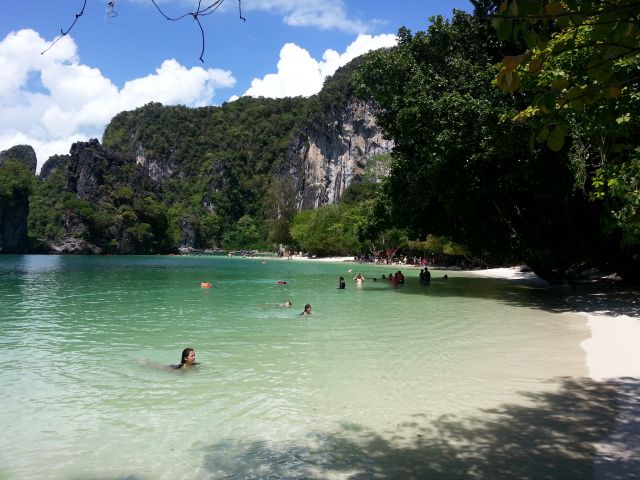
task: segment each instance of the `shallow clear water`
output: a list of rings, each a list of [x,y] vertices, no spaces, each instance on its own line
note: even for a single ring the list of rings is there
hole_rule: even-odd
[[[585,375],[584,356],[578,343],[588,336],[584,318],[568,314],[552,292],[499,280],[467,277],[461,272],[434,273],[431,286],[419,285],[416,268],[403,267],[408,283],[395,290],[379,277],[400,268],[367,265],[214,257],[87,257],[0,255],[0,422],[0,478],[129,479],[316,478],[376,478],[376,459],[357,447],[362,436],[401,447],[423,437],[443,418],[464,424],[490,420],[493,410],[507,404],[526,404],[533,393],[557,390],[560,378]],[[185,372],[163,368],[178,361],[181,349],[195,347],[200,367]],[[358,270],[368,278],[360,290],[351,279]],[[298,316],[305,302],[314,305],[312,316]],[[336,289],[340,274],[347,278],[347,290]],[[275,306],[289,299],[295,305],[289,309]],[[213,289],[199,288],[204,281],[213,281]]]

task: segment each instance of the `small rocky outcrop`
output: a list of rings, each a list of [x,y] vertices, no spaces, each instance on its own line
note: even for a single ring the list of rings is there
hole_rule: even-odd
[[[36,174],[37,163],[37,159],[35,151],[31,145],[17,145],[0,152],[0,167],[7,161],[14,161],[24,165],[30,170],[32,174]]]
[[[50,244],[50,249],[52,253],[59,254],[102,254],[102,249],[90,243],[85,240],[72,237],[67,237]]]
[[[71,155],[53,155],[45,162],[40,171],[39,175],[40,179],[44,180],[48,179],[51,174],[59,170],[66,171],[71,161]]]

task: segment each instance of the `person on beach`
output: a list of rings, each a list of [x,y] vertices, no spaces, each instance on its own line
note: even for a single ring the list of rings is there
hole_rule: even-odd
[[[344,277],[340,276],[339,279],[339,284],[338,289],[345,289],[346,287],[345,281]]]
[[[311,309],[312,308],[311,304],[307,304],[304,306],[304,310],[299,314],[302,315],[310,315],[312,314]]]
[[[356,280],[356,286],[359,288],[361,288],[365,279],[365,278],[359,271],[358,273],[353,279],[355,282]]]
[[[197,365],[195,352],[193,348],[185,348],[182,352],[181,356],[181,360],[180,364],[175,365],[171,365],[171,368],[176,369],[182,369]]]

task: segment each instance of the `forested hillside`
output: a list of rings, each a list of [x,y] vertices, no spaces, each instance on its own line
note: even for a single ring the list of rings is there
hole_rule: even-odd
[[[481,0],[474,15],[457,11],[450,21],[437,17],[425,31],[413,33],[401,28],[397,47],[368,53],[337,72],[314,97],[280,99],[244,98],[215,107],[192,109],[151,104],[116,116],[106,129],[103,140],[74,144],[68,156],[55,156],[46,163],[30,197],[29,235],[32,249],[112,253],[153,253],[185,248],[239,248],[272,247],[280,242],[313,254],[434,255],[485,266],[525,261],[538,275],[556,283],[597,276],[634,282],[640,281],[640,157],[639,30],[631,20],[639,15],[636,4],[613,10],[603,2],[593,11],[575,3],[570,21],[557,2],[526,2],[524,21],[517,13],[517,3]],[[618,42],[613,52],[602,42]]]
[[[34,249],[84,253],[153,253],[173,251],[179,248],[267,248],[279,243],[290,243],[289,224],[295,214],[307,205],[318,206],[338,201],[347,187],[363,175],[367,160],[376,151],[389,151],[391,144],[377,138],[379,131],[372,122],[372,105],[355,98],[351,75],[357,64],[356,60],[329,79],[320,93],[310,98],[242,98],[218,107],[189,108],[151,103],[133,111],[123,112],[114,117],[106,129],[101,143],[96,140],[74,144],[69,155],[52,157],[43,167],[41,177],[31,198],[30,233]]]

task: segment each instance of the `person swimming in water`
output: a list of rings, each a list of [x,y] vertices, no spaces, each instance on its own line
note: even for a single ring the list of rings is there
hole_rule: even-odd
[[[339,284],[338,289],[345,289],[346,287],[345,280],[343,276],[340,276],[339,279]]]
[[[185,348],[182,352],[181,356],[181,360],[180,364],[175,365],[171,365],[171,368],[175,369],[179,369],[188,368],[197,365],[195,352],[193,348]]]
[[[301,315],[310,315],[312,314],[311,309],[312,308],[311,304],[306,304],[304,307],[303,313],[302,311],[300,314]]]

